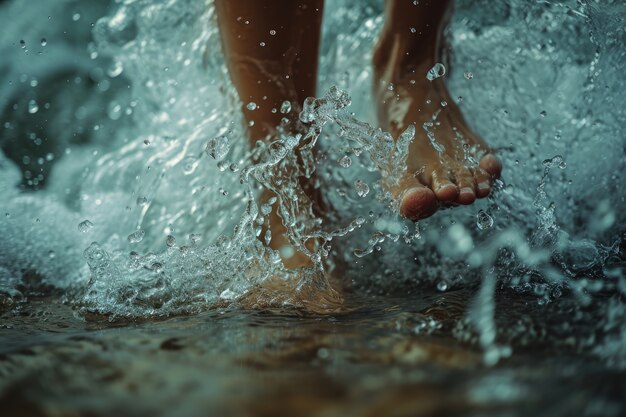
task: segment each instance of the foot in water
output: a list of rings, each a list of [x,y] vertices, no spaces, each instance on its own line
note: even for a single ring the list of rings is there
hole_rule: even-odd
[[[433,67],[445,71],[439,58],[441,27],[448,9],[446,2],[431,6],[428,14],[415,13],[418,9],[411,1],[387,1],[387,23],[375,49],[373,59],[375,83],[374,88],[381,126],[397,138],[410,124],[415,126],[416,134],[409,148],[406,174],[397,182],[389,185],[389,190],[399,204],[400,213],[409,219],[418,220],[431,216],[442,206],[471,204],[478,198],[487,197],[491,191],[493,180],[499,177],[502,165],[482,139],[470,130],[463,118],[459,108],[450,97],[442,77],[433,78],[440,74],[427,75]]]

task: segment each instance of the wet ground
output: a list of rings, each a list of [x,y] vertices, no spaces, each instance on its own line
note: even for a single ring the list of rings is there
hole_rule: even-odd
[[[20,306],[0,316],[0,408],[2,416],[112,415],[163,416],[223,415],[244,416],[453,416],[617,416],[626,414],[626,372],[608,368],[586,350],[580,340],[593,336],[593,311],[582,315],[576,306],[569,309],[565,300],[554,306],[537,306],[536,300],[513,294],[499,294],[499,344],[512,347],[512,355],[493,366],[487,366],[470,325],[464,318],[471,292],[462,291],[396,298],[353,294],[350,303],[352,311],[342,315],[308,317],[290,312],[217,309],[193,316],[141,322],[110,322],[106,318],[82,315],[65,305],[43,299]]]

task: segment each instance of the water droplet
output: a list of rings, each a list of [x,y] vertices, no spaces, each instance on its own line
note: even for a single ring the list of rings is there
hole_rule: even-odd
[[[474,79],[472,78],[474,77],[472,72],[468,71],[464,73],[464,77],[468,80]]]
[[[358,196],[361,197],[365,197],[368,195],[369,191],[369,187],[364,181],[360,180],[356,180],[354,184]]]
[[[205,151],[207,154],[218,161],[222,159],[226,156],[230,149],[228,138],[225,136],[218,136],[220,137],[213,138],[209,140],[206,146]]]
[[[426,76],[428,80],[432,81],[445,75],[446,71],[446,69],[444,65],[440,63],[436,63],[428,72]]]
[[[92,222],[88,220],[84,220],[78,224],[78,230],[83,233],[85,233],[87,232],[94,226]]]
[[[34,100],[30,100],[28,104],[28,112],[31,114],[36,114],[39,109],[39,107],[36,101]]]
[[[255,110],[257,108],[257,104],[254,102],[249,102],[246,106],[247,109],[251,111]]]
[[[346,168],[350,167],[352,163],[352,159],[347,155],[345,155],[339,159],[338,162],[338,163],[341,167]]]
[[[46,46],[47,44],[47,40],[46,38],[42,38],[40,42],[41,46]]]
[[[485,230],[488,229],[492,227],[494,222],[493,218],[487,213],[483,210],[481,210],[483,209],[479,210],[476,216],[476,223],[477,227],[481,230]]]
[[[138,243],[142,241],[145,235],[145,231],[144,231],[140,229],[135,232],[129,235],[128,236],[127,238],[130,243]]]
[[[107,73],[111,78],[114,78],[118,76],[122,73],[124,69],[123,65],[121,61],[116,61],[108,68]]]
[[[290,112],[292,108],[290,101],[283,101],[281,105],[280,111],[282,114],[286,114]]]

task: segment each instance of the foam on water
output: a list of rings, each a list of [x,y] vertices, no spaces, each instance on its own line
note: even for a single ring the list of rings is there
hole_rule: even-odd
[[[223,62],[212,5],[190,0],[119,0],[108,11],[65,0],[61,9],[49,5],[29,30],[25,26],[32,15],[23,1],[2,6],[2,20],[16,41],[1,45],[6,54],[0,92],[3,126],[0,186],[3,236],[0,251],[0,291],[7,303],[16,303],[43,285],[58,289],[64,298],[86,311],[116,316],[159,316],[199,311],[220,302],[238,299],[271,277],[294,283],[277,298],[279,304],[301,307],[311,287],[326,289],[326,275],[336,265],[345,265],[339,275],[370,291],[392,292],[402,288],[436,287],[439,291],[480,285],[461,337],[475,333],[489,364],[511,353],[511,346],[499,345],[495,301],[498,288],[536,294],[537,305],[553,303],[570,294],[581,308],[591,305],[604,312],[600,342],[580,341],[614,364],[626,364],[626,309],[619,297],[626,294],[623,247],[623,193],[625,114],[619,99],[624,89],[624,6],[615,2],[575,2],[547,3],[467,1],[458,3],[446,37],[454,53],[423,77],[444,77],[472,127],[497,149],[506,169],[490,197],[471,206],[441,212],[415,226],[397,218],[395,205],[381,183],[395,181],[402,172],[414,131],[409,128],[395,145],[390,135],[376,128],[371,95],[371,49],[383,20],[380,2],[330,1],[326,9],[318,98],[305,101],[300,118],[309,127],[304,135],[283,135],[270,145],[248,150],[238,102]],[[258,240],[270,209],[256,204],[255,197],[263,188],[272,190],[291,243],[311,257],[315,267],[305,271],[285,271],[276,254]],[[314,217],[311,204],[294,176],[293,149],[300,145],[304,163],[296,168],[300,176],[316,175],[332,212],[323,219]],[[71,43],[58,34],[73,23],[82,42]],[[314,238],[320,242],[314,250],[306,243]],[[46,33],[38,33],[44,22],[50,22]],[[281,112],[291,112],[291,104],[283,104]]]

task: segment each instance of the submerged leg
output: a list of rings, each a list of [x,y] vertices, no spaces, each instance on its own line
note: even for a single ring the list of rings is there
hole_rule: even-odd
[[[323,4],[323,0],[216,0],[215,4],[226,62],[232,79],[242,103],[242,111],[248,123],[249,138],[252,146],[259,140],[269,140],[276,137],[276,130],[279,125],[289,133],[294,133],[300,130],[298,118],[300,107],[306,97],[315,95]],[[288,244],[282,223],[275,211],[270,216],[270,228],[272,235],[270,246],[277,250]],[[283,256],[285,267],[296,267],[310,264],[309,259],[301,253]],[[281,107],[287,100],[291,109],[287,114],[281,113]],[[272,196],[267,191],[260,199],[267,200]],[[309,190],[309,194],[314,198],[313,192]]]
[[[400,203],[400,213],[406,217],[415,220],[431,216],[438,208],[440,203],[455,204],[471,204],[477,198],[485,197],[491,192],[492,181],[500,175],[501,165],[481,138],[471,131],[464,120],[459,108],[450,97],[442,78],[427,77],[428,71],[440,62],[441,38],[443,26],[451,1],[447,0],[386,0],[386,22],[374,53],[375,87],[380,123],[396,137],[410,125],[415,125],[416,135],[409,148],[406,176],[398,183],[390,185],[390,190]]]

